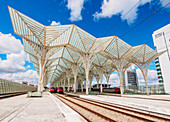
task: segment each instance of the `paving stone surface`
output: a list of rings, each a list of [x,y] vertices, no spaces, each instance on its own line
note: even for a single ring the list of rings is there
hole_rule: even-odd
[[[27,98],[27,95],[22,95],[14,97],[4,99],[0,100],[0,122],[24,122],[65,122],[67,121],[72,122],[73,119],[77,121],[85,121],[80,115],[71,109],[56,98],[52,95],[46,92],[44,94],[43,92],[43,97],[35,98]]]

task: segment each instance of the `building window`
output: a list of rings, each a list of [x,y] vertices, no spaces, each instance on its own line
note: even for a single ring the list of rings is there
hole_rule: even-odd
[[[155,35],[155,38],[159,38],[158,37],[162,36],[162,33],[159,33]]]
[[[161,73],[158,73],[158,75],[161,75]]]
[[[159,69],[157,69],[157,71],[162,71]]]

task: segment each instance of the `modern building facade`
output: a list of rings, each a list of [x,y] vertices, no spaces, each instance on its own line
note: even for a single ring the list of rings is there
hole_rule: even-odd
[[[156,58],[155,61],[156,71],[157,69],[158,80],[159,84],[163,84],[163,79],[160,65],[159,58]]]
[[[128,69],[125,71],[124,82],[124,86],[130,86],[128,85],[133,86],[137,86],[138,84],[137,80],[137,76],[136,69],[134,68],[130,69]]]
[[[155,60],[156,66],[158,77],[159,83],[164,85],[165,93],[170,93],[170,24],[167,25],[153,32],[152,36],[153,36],[154,45],[156,48],[157,52],[165,51],[165,50],[167,51],[156,59]]]

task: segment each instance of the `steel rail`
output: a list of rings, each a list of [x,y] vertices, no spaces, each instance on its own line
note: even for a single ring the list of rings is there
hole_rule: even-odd
[[[83,115],[83,114],[78,111],[69,104],[63,101],[62,99],[63,99],[72,103],[73,104],[74,104],[82,108],[82,109],[86,109],[85,110],[90,112],[100,117],[101,118],[105,119],[107,121],[112,122],[116,122],[116,120],[114,120],[103,115],[97,112],[85,107],[81,105],[66,98],[60,95],[53,94],[56,96],[56,97],[67,105],[77,112],[84,118],[89,122],[91,122],[91,120]],[[71,96],[70,98],[72,98]]]
[[[117,97],[131,98],[144,99],[151,100],[164,101],[170,101],[170,99],[166,99],[162,98],[164,99],[151,98],[138,97],[132,96],[123,96],[116,94],[105,93],[107,94],[105,95]]]
[[[157,116],[152,114],[148,114],[140,111],[134,110],[127,108],[114,105],[112,105],[104,103],[97,101],[91,100],[84,98],[79,98],[75,97],[72,99],[74,99],[86,102],[87,103],[92,104],[97,106],[102,107],[106,109],[118,112],[124,114],[128,115],[128,116],[136,118],[142,120],[149,121],[153,121],[155,120],[147,119],[149,118],[156,119],[164,121],[170,121],[170,120],[169,118],[165,118],[160,116]],[[146,118],[135,115],[133,113],[141,115],[148,117]],[[121,110],[117,110],[116,110],[113,108],[119,109]],[[120,111],[122,110],[127,111],[127,112]],[[110,107],[112,108],[107,108]]]

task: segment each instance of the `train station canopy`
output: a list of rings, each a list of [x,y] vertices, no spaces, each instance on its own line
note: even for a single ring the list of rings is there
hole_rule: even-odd
[[[57,82],[65,77],[69,80],[71,76],[75,79],[80,75],[86,79],[86,91],[88,88],[88,82],[89,76],[98,76],[103,77],[103,74],[108,74],[116,70],[119,74],[121,88],[123,83],[123,73],[127,68],[133,64],[135,64],[138,66],[144,65],[150,62],[160,55],[160,53],[158,53],[145,44],[133,47],[122,40],[116,36],[105,37],[101,38],[97,38],[75,25],[56,25],[46,26],[34,20],[14,9],[8,6],[12,22],[13,27],[16,34],[22,37],[25,52],[29,54],[30,61],[32,62],[35,69],[39,75],[39,90],[41,91],[43,86],[51,83]]]

